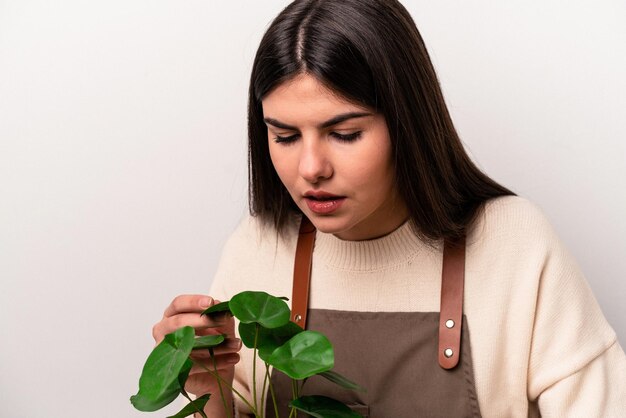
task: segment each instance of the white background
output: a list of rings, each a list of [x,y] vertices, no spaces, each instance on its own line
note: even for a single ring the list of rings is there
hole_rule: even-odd
[[[252,58],[264,29],[287,1],[112,0],[105,2],[26,0],[0,0],[0,418],[163,416],[167,413],[142,414],[132,410],[127,398],[135,392],[142,364],[152,345],[151,328],[171,299],[179,293],[207,292],[222,244],[246,210],[246,93]],[[626,343],[626,88],[626,4],[623,0],[555,1],[407,1],[436,65],[454,120],[469,151],[486,173],[541,206],[581,265],[607,317],[617,331],[622,344]]]

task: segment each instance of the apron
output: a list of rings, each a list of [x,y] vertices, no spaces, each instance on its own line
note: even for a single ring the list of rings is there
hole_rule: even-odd
[[[444,249],[441,300],[441,312],[362,312],[316,309],[308,309],[308,294],[315,229],[308,219],[303,216],[296,250],[292,304],[292,321],[304,328],[321,332],[329,338],[335,350],[335,371],[366,388],[366,392],[348,391],[319,376],[309,377],[300,395],[324,395],[343,402],[365,418],[418,418],[423,417],[462,418],[481,418],[475,387],[470,348],[470,337],[466,318],[462,313],[465,245],[463,240],[456,246],[446,242]],[[288,417],[291,398],[291,379],[274,369],[271,376],[281,417]],[[266,406],[266,417],[274,417],[273,403],[268,399]]]

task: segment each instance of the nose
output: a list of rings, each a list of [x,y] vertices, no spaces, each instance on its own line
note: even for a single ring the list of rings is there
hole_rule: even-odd
[[[303,140],[303,145],[301,149],[299,164],[299,175],[308,182],[313,184],[331,177],[333,173],[333,169],[328,151],[324,142],[317,139],[313,139],[309,140]]]

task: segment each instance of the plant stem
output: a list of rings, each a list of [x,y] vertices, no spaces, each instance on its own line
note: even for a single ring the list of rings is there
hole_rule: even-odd
[[[298,397],[298,390],[297,381],[294,379],[292,379],[292,392],[293,400],[297,399]],[[297,411],[294,407],[293,411],[294,413],[294,418],[297,418]]]
[[[306,379],[303,379],[299,389],[298,395],[299,397],[302,392],[305,384],[308,380],[308,378],[304,378]]]
[[[279,418],[279,416],[276,398],[274,390],[274,387],[270,376],[269,383],[269,388],[273,403],[275,415],[275,418]]]
[[[257,394],[256,385],[257,380],[256,379],[256,367],[257,349],[259,330],[260,324],[256,323],[255,331],[255,335],[253,351],[253,383],[252,381],[253,389],[253,393],[254,409],[258,412]]]
[[[181,389],[181,393],[185,398],[189,400],[192,405],[193,405],[197,412],[201,414],[202,418],[208,418],[203,410],[200,409],[194,402],[187,393],[187,392]]]
[[[296,395],[294,387],[295,381],[294,379],[291,379],[292,385],[292,400],[294,400],[297,398]],[[293,407],[291,407],[289,418],[291,418],[294,416],[296,409]]]
[[[230,409],[227,404],[224,394],[221,382],[221,379],[217,379],[218,386],[220,394],[224,407],[227,418],[231,418],[231,413]],[[214,352],[212,348],[209,348],[209,350],[213,364],[214,368],[215,374],[218,375],[217,364],[215,359]]]
[[[264,414],[266,409],[265,407],[266,399],[267,383],[269,379],[269,364],[266,362],[264,362],[265,366],[265,374],[263,382],[263,386],[261,396],[261,410],[262,410]]]
[[[201,364],[200,365],[202,368],[224,384],[236,395],[244,402],[253,413],[255,415],[257,415],[257,412],[247,399],[238,391],[230,384],[222,379],[220,375],[209,369],[205,366]]]

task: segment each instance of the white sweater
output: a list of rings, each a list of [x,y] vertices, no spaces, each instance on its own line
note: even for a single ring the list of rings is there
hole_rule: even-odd
[[[464,310],[471,335],[471,348],[477,395],[483,417],[517,417],[540,416],[547,417],[626,418],[626,357],[575,262],[566,250],[537,206],[519,197],[502,197],[489,202],[467,236]],[[313,257],[310,308],[361,311],[410,311],[439,312],[442,253],[441,243],[432,246],[418,240],[406,224],[387,236],[369,241],[343,241],[332,235],[318,232]],[[292,224],[286,238],[279,238],[274,230],[261,228],[257,220],[249,217],[243,221],[227,243],[210,294],[219,300],[228,300],[232,295],[245,290],[263,290],[273,295],[290,297],[297,230],[297,223]],[[243,348],[241,361],[236,370],[236,386],[250,397],[251,351]]]

